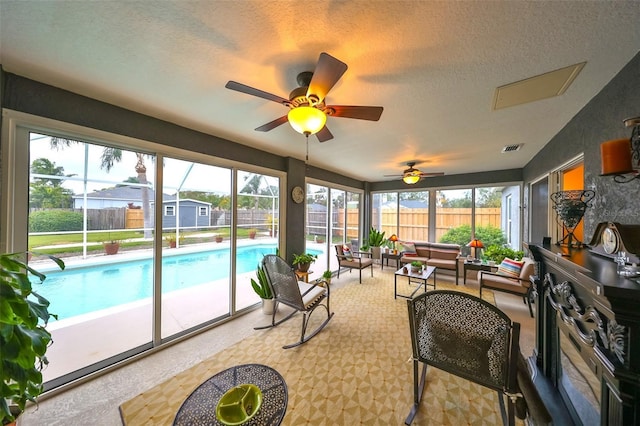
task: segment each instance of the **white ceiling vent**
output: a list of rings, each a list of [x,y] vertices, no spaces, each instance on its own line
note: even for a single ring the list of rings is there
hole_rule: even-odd
[[[587,62],[583,62],[516,82],[501,86],[496,89],[493,104],[493,109],[496,110],[531,102],[560,95],[564,93],[575,79]]]
[[[504,147],[503,146],[502,153],[508,153],[518,151],[524,145],[522,144],[518,144],[514,145],[508,145]]]

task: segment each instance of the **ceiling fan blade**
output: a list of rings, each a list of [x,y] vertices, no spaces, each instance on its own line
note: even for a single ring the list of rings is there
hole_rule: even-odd
[[[337,82],[346,71],[348,67],[345,63],[337,59],[326,53],[322,52],[320,56],[307,91],[307,98],[311,99],[315,98],[311,103],[319,103],[323,101],[329,91]]]
[[[355,106],[333,105],[325,108],[325,110],[329,110],[328,115],[335,117],[351,118],[374,121],[378,121],[380,118],[383,111],[383,107],[373,106]]]
[[[257,131],[266,132],[271,130],[287,122],[288,122],[288,116],[286,115],[263,125],[255,129]]]
[[[318,137],[319,142],[325,142],[331,139],[333,139],[333,135],[332,134],[329,130],[326,125],[321,129],[321,130],[316,133],[317,139]]]
[[[286,106],[289,102],[289,100],[281,97],[246,85],[233,81],[228,81],[225,87],[229,89],[237,91],[243,93],[255,96],[282,104]]]
[[[444,172],[434,172],[426,173],[422,172],[421,174],[420,172],[420,177],[428,177],[437,176],[441,176],[445,174]]]
[[[403,175],[401,174],[394,174],[390,175],[382,175],[385,177],[403,177]]]

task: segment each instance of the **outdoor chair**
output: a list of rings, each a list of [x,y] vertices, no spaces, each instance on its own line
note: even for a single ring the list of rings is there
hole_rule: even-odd
[[[531,317],[533,317],[533,312],[531,302],[531,287],[530,276],[535,274],[535,261],[527,257],[523,257],[522,262],[511,261],[511,264],[516,263],[521,263],[521,270],[512,271],[512,275],[506,275],[501,272],[502,263],[497,272],[483,271],[479,271],[477,277],[480,288],[480,296],[481,298],[483,289],[490,289],[496,291],[500,291],[521,296],[525,304],[527,304]]]
[[[420,295],[408,301],[408,307],[413,356],[414,402],[404,424],[411,424],[418,410],[422,397],[428,365],[494,390],[498,392],[502,420],[505,425],[515,425],[515,403],[517,398],[523,396],[518,392],[517,381],[517,364],[519,352],[520,323],[510,321],[508,316],[496,307],[475,296],[449,290],[434,290]],[[508,396],[508,416],[505,410],[503,395]],[[423,364],[422,372],[419,379],[419,363]]]
[[[335,245],[336,254],[339,265],[337,278],[339,278],[341,268],[349,268],[350,272],[354,269],[359,269],[359,282],[362,283],[362,270],[368,267],[371,268],[371,275],[373,278],[373,259],[365,257],[364,256],[370,254],[368,253],[346,251],[343,245]]]
[[[281,258],[275,255],[265,255],[262,262],[265,271],[276,303],[292,307],[293,311],[280,320],[275,320],[277,309],[274,309],[270,325],[255,328],[256,330],[275,327],[291,318],[300,311],[303,315],[301,336],[300,340],[292,344],[283,346],[285,350],[302,344],[311,339],[325,327],[334,314],[330,310],[330,285],[321,286],[323,282],[307,283],[299,280],[291,267]],[[314,331],[307,334],[307,329],[312,314],[319,306],[326,310],[327,317]]]

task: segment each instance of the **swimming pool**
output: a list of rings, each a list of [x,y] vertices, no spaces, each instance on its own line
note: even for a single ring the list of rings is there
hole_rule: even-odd
[[[50,301],[50,311],[58,315],[59,320],[152,297],[153,283],[153,259],[139,259],[125,262],[86,266],[60,271],[53,271],[46,273],[47,278],[42,285],[34,285],[34,290]],[[230,275],[230,252],[227,248],[169,256],[163,257],[162,276],[163,294],[226,278]],[[240,274],[254,271],[265,254],[273,254],[276,250],[276,245],[258,245],[237,248],[236,273]]]

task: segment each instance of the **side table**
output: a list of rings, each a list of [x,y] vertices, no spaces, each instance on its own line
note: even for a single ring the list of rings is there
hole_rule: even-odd
[[[178,411],[172,425],[220,425],[216,417],[216,405],[225,392],[238,385],[249,383],[254,384],[261,390],[263,397],[263,402],[258,413],[245,425],[279,425],[283,419],[288,405],[288,392],[286,384],[282,376],[273,368],[259,364],[243,364],[226,369],[209,378],[188,396]]]
[[[494,270],[499,267],[495,265],[484,264],[479,262],[478,263],[474,262],[470,262],[465,260],[464,262],[463,277],[463,284],[466,285],[467,272],[468,270],[485,271],[490,271]]]
[[[398,268],[402,265],[400,265],[401,254],[399,253],[395,254],[387,252],[383,252],[381,255],[382,257],[381,266],[381,270],[383,270],[385,262],[386,259],[386,263],[388,267],[389,265],[389,259],[391,259],[395,260],[396,264],[396,268]]]
[[[307,283],[308,283],[309,275],[313,273],[313,271],[304,271],[294,270],[295,273],[299,280],[301,280]]]

